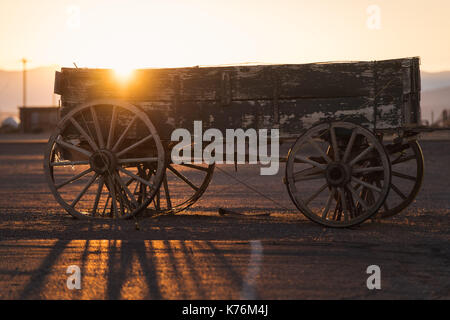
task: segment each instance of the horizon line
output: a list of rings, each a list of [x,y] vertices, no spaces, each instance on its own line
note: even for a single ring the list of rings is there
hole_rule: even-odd
[[[151,67],[133,68],[133,70],[154,69],[163,69],[168,68],[172,69],[177,68],[183,68],[206,67],[234,66],[245,65],[269,65],[292,64],[296,63],[282,63],[260,62],[241,62],[239,63],[229,63],[209,65],[195,65],[189,66],[167,67]],[[62,66],[58,64],[50,64],[48,65],[42,65],[33,67],[26,69],[29,71],[40,69],[44,69],[55,68],[59,69],[64,68],[71,68],[67,66]],[[420,71],[432,74],[437,74],[441,73],[450,72],[450,69],[442,69],[438,71],[432,71],[421,68]],[[326,63],[341,62],[358,62],[360,61],[349,60],[347,61],[322,61],[302,63],[297,63],[300,64]],[[0,72],[21,72],[24,71],[20,68],[13,69],[5,68],[0,67]],[[81,67],[81,66],[77,68],[84,69],[109,69],[113,70],[113,67]],[[372,60],[375,61],[380,61],[378,60]],[[76,68],[72,65],[71,67]]]

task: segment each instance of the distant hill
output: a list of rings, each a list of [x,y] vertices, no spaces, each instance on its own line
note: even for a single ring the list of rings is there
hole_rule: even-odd
[[[425,91],[421,92],[421,103],[422,119],[425,120],[431,121],[431,112],[434,111],[434,120],[436,121],[441,114],[444,109],[450,110],[450,86],[433,90]]]
[[[438,89],[446,87],[450,87],[450,71],[441,72],[433,73],[421,71],[422,89],[422,91],[425,91]]]
[[[431,111],[434,110],[435,120],[444,108],[450,108],[450,71],[436,73],[424,72],[421,73],[422,85],[422,118],[431,121]],[[54,72],[60,68],[54,66],[32,69],[28,71],[28,84],[27,105],[51,105],[54,81]],[[0,70],[0,113],[8,114],[17,112],[17,106],[22,104],[22,71],[4,71]]]
[[[51,105],[54,81],[54,74],[58,67],[54,66],[55,67],[43,67],[29,70],[27,73],[27,105]],[[22,104],[22,71],[4,71],[0,70],[0,112],[13,112],[17,111],[17,106]]]

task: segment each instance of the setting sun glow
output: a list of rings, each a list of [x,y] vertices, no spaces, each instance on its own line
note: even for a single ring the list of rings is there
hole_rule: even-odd
[[[130,66],[119,66],[121,67],[116,67],[113,69],[116,77],[120,82],[127,82],[131,78],[134,71],[134,68]]]
[[[446,41],[450,27],[450,21],[447,16],[450,9],[449,0],[414,1],[413,5],[407,0],[376,0],[379,24],[378,28],[369,28],[372,0],[327,0],[315,1],[288,0],[270,1],[242,0],[214,1],[201,0],[145,1],[75,0],[67,1],[45,0],[39,1],[17,0],[3,0],[0,4],[0,43],[9,50],[0,51],[0,69],[21,69],[20,57],[27,56],[31,61],[29,68],[46,65],[72,66],[74,62],[81,68],[118,68],[120,74],[126,75],[125,69],[157,67],[178,67],[246,63],[301,63],[343,60],[377,60],[410,56],[422,56],[422,70],[435,71],[450,69],[450,42]],[[131,66],[122,67],[124,63]]]

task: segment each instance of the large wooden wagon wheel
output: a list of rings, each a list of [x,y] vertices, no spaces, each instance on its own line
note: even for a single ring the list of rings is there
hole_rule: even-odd
[[[390,158],[392,170],[392,177],[389,194],[385,202],[379,211],[378,217],[385,218],[396,215],[410,205],[417,195],[420,190],[424,175],[424,160],[422,151],[418,142],[415,140],[398,143],[385,143],[385,148]]]
[[[49,140],[44,160],[44,170],[51,191],[59,203],[68,213],[77,218],[97,217],[118,218],[128,218],[142,211],[152,200],[162,183],[165,169],[165,152],[155,127],[145,113],[132,104],[110,100],[98,100],[76,108],[64,117]],[[138,175],[141,167],[151,166],[155,173],[147,180]],[[139,194],[138,189],[141,184],[147,187],[145,195]]]
[[[375,135],[368,130],[356,124],[345,122],[334,122],[320,124],[313,127],[299,137],[289,152],[285,176],[288,192],[293,202],[302,213],[311,220],[328,227],[348,227],[359,224],[374,215],[383,204],[389,192],[391,173],[389,158],[384,148]]]
[[[202,195],[206,190],[212,178],[215,165],[199,164],[182,164],[180,165],[169,163],[166,169],[161,186],[153,199],[145,211],[153,215],[166,214],[174,214],[182,211],[193,205]],[[156,172],[154,168],[147,166],[140,171],[140,176],[147,180],[151,178]],[[139,188],[140,192],[146,193],[148,188],[145,184],[141,184]]]

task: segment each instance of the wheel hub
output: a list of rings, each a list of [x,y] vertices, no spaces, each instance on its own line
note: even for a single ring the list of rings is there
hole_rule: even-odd
[[[328,165],[325,173],[328,184],[335,187],[343,186],[347,184],[350,180],[351,178],[351,168],[347,165],[342,163],[336,162]]]
[[[91,156],[89,160],[91,168],[97,173],[99,174],[103,174],[109,171],[112,172],[114,169],[117,163],[115,155],[110,151],[108,150],[99,150],[94,153]]]

